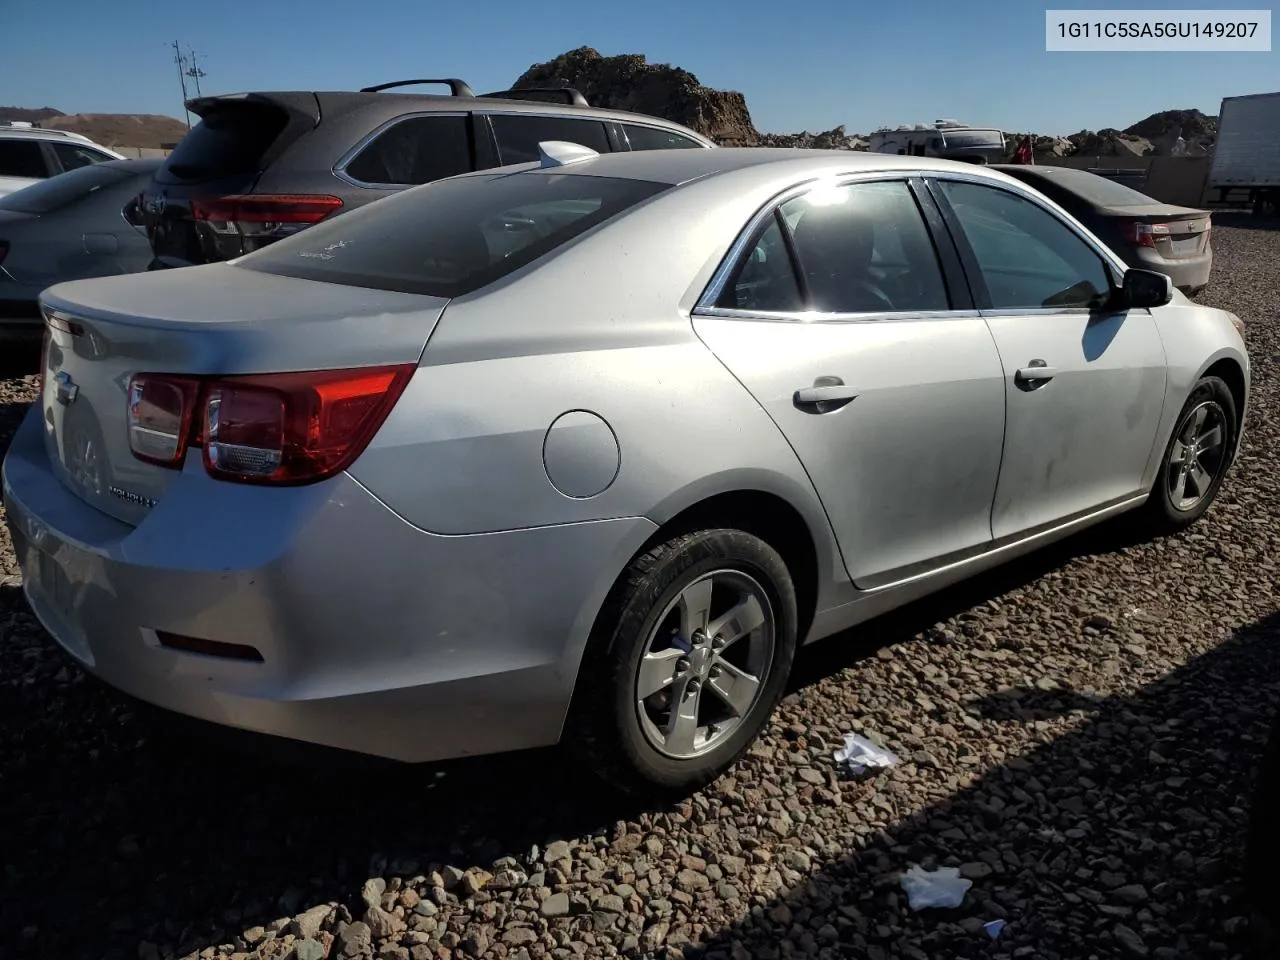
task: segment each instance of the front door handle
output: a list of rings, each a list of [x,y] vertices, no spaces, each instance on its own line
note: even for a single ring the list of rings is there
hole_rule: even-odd
[[[832,376],[824,376],[816,379],[813,386],[801,388],[794,392],[793,401],[796,406],[809,412],[823,413],[838,409],[849,403],[858,396],[858,391],[853,387],[844,384],[841,378]]]
[[[1018,369],[1015,375],[1015,379],[1019,384],[1029,388],[1034,388],[1040,386],[1054,378],[1058,372],[1056,368],[1049,366],[1042,359],[1035,359],[1026,367]]]

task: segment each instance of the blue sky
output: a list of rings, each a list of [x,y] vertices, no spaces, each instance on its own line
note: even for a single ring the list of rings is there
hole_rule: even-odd
[[[1065,134],[1086,127],[1127,126],[1158,110],[1195,107],[1215,114],[1223,96],[1280,90],[1280,47],[1269,53],[1049,53],[1044,50],[1044,4],[1020,0],[918,0],[876,6],[817,0],[799,4],[768,0],[652,0],[640,3],[494,0],[478,5],[400,0],[224,0],[202,3],[81,0],[0,0],[0,23],[5,37],[0,65],[0,103],[25,107],[52,106],[67,112],[183,113],[170,42],[175,39],[201,54],[204,93],[256,89],[349,89],[386,80],[420,76],[462,76],[479,91],[506,87],[530,65],[581,45],[593,46],[605,55],[635,52],[691,70],[706,86],[743,91],[757,128],[767,132],[817,131],[843,123],[851,132],[944,117],[1020,130]],[[1088,3],[1054,2],[1053,8],[1113,6],[1134,9],[1260,7],[1262,3]]]

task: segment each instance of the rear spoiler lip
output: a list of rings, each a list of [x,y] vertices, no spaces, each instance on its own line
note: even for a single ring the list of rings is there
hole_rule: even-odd
[[[290,114],[292,119],[307,118],[315,124],[320,122],[320,112],[319,101],[314,92],[306,91],[282,91],[280,92],[247,92],[213,95],[191,98],[185,101],[185,107],[193,113],[203,118],[208,111],[220,106],[241,103],[249,103],[273,106],[284,110]]]

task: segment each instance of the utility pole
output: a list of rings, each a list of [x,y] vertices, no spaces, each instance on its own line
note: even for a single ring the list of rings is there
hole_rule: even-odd
[[[200,85],[200,78],[206,76],[206,72],[201,69],[197,63],[197,55],[194,49],[189,48],[188,52],[189,56],[190,66],[185,72],[187,76],[193,78],[195,85],[197,98],[202,96]]]
[[[177,69],[182,92],[182,97],[186,119],[187,128],[191,129],[190,112],[185,105],[188,98],[187,92],[186,81],[185,58],[182,54],[177,40],[173,40],[172,45],[175,55],[175,62]]]

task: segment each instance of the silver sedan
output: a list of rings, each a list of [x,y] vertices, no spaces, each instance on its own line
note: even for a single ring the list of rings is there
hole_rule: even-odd
[[[451,178],[375,202],[230,263],[57,285],[40,297],[47,328],[41,399],[22,423],[3,464],[4,497],[32,608],[59,644],[86,669],[139,699],[219,724],[411,762],[567,743],[593,768],[628,790],[686,791],[718,775],[752,742],[781,694],[798,647],[1121,513],[1156,535],[1186,528],[1210,507],[1238,451],[1249,392],[1249,362],[1236,316],[1189,302],[1163,276],[1131,269],[1053,202],[997,171],[930,158],[800,150],[728,149],[598,155],[569,143],[544,143],[541,162]]]

